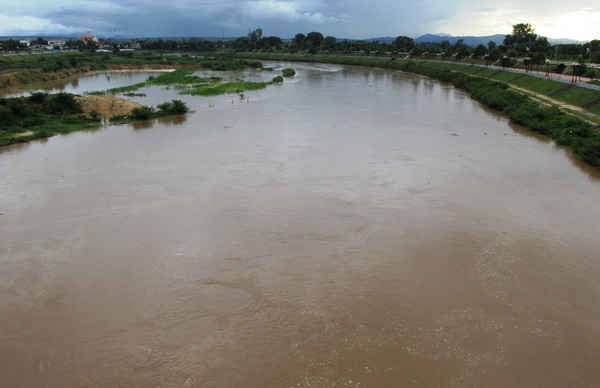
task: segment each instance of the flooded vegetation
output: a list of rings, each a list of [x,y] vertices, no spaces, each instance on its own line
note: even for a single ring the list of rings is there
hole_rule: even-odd
[[[119,125],[0,148],[0,375],[7,386],[305,387],[424,387],[591,386],[600,379],[600,307],[599,264],[600,174],[545,138],[513,123],[449,84],[397,71],[338,65],[295,63],[296,75],[281,85],[235,95],[199,96],[181,95],[178,88],[153,85],[141,87],[130,100],[149,107],[180,98],[191,109],[189,114]],[[240,75],[249,82],[268,82],[288,63],[268,63],[277,73],[247,69]],[[219,71],[206,70],[195,76],[225,78]],[[77,93],[118,87],[107,83]]]
[[[191,69],[178,69],[171,72],[155,76],[150,76],[146,81],[122,87],[114,88],[103,91],[92,92],[89,94],[124,94],[138,90],[144,87],[159,85],[163,86],[170,85],[180,89],[180,94],[184,94],[204,96],[213,96],[222,94],[241,93],[248,91],[263,89],[269,85],[275,83],[279,83],[283,82],[282,76],[276,76],[269,82],[254,82],[237,79],[227,81],[220,77],[200,77],[194,74],[195,71]],[[282,74],[287,74],[287,77],[293,76],[293,69],[284,69]]]

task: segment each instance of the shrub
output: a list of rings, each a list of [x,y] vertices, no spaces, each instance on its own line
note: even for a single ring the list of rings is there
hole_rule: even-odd
[[[273,84],[274,83],[283,83],[284,80],[282,76],[277,76],[272,79]]]
[[[58,94],[49,95],[48,100],[47,113],[52,114],[64,114],[81,113],[81,107],[80,105],[72,94],[64,93],[56,93]]]
[[[565,71],[566,67],[567,66],[563,63],[560,63],[554,67],[553,72],[560,74],[561,74]]]
[[[160,114],[181,114],[185,113],[189,110],[187,106],[183,101],[179,100],[173,100],[170,102],[166,102],[161,104],[157,106]]]
[[[292,68],[286,68],[284,69],[283,69],[282,73],[284,77],[291,77],[295,76],[296,73],[294,69]]]
[[[141,107],[135,108],[131,111],[130,116],[132,119],[137,120],[147,120],[151,118],[154,112],[152,108],[147,106],[143,106]]]
[[[98,111],[93,110],[89,112],[89,118],[93,121],[100,121],[101,117]]]

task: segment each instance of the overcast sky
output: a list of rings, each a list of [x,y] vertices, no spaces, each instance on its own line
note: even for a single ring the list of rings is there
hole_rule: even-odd
[[[531,22],[540,34],[553,38],[569,38],[581,40],[600,38],[600,0],[531,0],[527,1],[453,0],[276,0],[182,0],[159,1],[139,0],[98,0],[80,1],[58,0],[0,0],[0,35],[44,35],[78,33],[88,30],[99,36],[241,36],[257,26],[263,28],[265,34],[291,38],[296,32],[320,31],[325,34],[349,38],[361,38],[404,35],[415,36],[426,33],[447,33],[455,35],[485,35],[509,32],[513,23]]]

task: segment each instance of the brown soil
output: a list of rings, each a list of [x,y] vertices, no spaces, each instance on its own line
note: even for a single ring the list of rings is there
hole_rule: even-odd
[[[18,133],[13,136],[15,137],[27,137],[32,135],[35,133],[32,131],[27,131],[19,133]]]
[[[101,95],[99,96],[89,96],[77,97],[77,99],[81,105],[84,113],[88,114],[93,111],[97,112],[104,118],[110,118],[114,116],[128,114],[135,108],[143,106],[136,102],[112,96],[107,96]]]

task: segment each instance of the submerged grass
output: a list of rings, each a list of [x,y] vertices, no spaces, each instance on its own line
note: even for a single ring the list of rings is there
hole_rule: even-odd
[[[114,94],[131,93],[141,88],[149,86],[172,86],[181,90],[180,94],[184,94],[204,96],[212,96],[230,93],[239,93],[247,91],[263,89],[274,82],[251,82],[239,80],[237,81],[225,82],[221,77],[201,77],[194,75],[194,69],[177,69],[177,70],[156,76],[150,76],[146,81],[127,86],[109,89],[105,91],[93,92],[88,94]]]
[[[247,91],[264,89],[272,83],[268,82],[256,82],[236,81],[234,82],[216,82],[211,84],[201,85],[195,85],[191,88],[180,92],[183,94],[206,96],[211,96],[230,93],[239,93]]]
[[[222,80],[217,77],[199,77],[194,75],[194,70],[190,69],[176,69],[175,71],[164,73],[157,76],[150,76],[146,81],[121,87],[113,88],[103,91],[98,91],[87,93],[93,95],[118,94],[128,93],[136,91],[144,87],[151,86],[179,85],[184,86],[192,84],[212,83]]]

